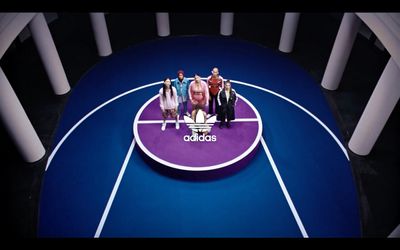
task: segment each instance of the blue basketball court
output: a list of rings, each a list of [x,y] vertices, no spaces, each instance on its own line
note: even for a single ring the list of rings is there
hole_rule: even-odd
[[[297,237],[361,237],[359,203],[347,153],[337,125],[319,86],[306,71],[284,55],[251,42],[224,37],[202,36],[190,36],[159,39],[127,48],[104,59],[83,76],[71,94],[58,127],[43,182],[39,210],[38,237]],[[155,171],[143,158],[139,151],[132,129],[134,118],[143,105],[157,94],[165,77],[175,78],[178,70],[183,68],[186,77],[192,77],[196,73],[206,78],[214,66],[218,67],[223,78],[231,80],[233,88],[257,109],[262,120],[262,135],[254,158],[237,173],[220,178],[203,181],[193,181],[171,177]]]

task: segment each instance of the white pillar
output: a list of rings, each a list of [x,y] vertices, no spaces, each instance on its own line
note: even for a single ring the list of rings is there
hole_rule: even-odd
[[[400,224],[399,224],[388,237],[389,238],[400,238]]]
[[[170,35],[169,15],[168,13],[167,13],[156,13],[156,19],[158,36],[164,37]]]
[[[328,63],[321,83],[324,88],[330,90],[336,90],[338,87],[342,77],[345,68],[355,40],[360,26],[362,21],[353,13],[345,13],[344,15],[332,49]]]
[[[390,58],[368,102],[351,138],[349,142],[349,148],[355,153],[359,155],[368,155],[385,125],[389,117],[400,97],[400,69],[394,60]]]
[[[94,35],[98,51],[99,56],[100,56],[104,57],[109,55],[112,54],[112,50],[109,36],[106,22],[104,13],[90,13],[91,24],[94,32]]]
[[[228,36],[232,35],[233,31],[234,15],[234,13],[229,12],[221,13],[220,22],[220,31],[221,35]]]
[[[297,30],[298,22],[300,15],[300,13],[285,13],[285,15],[282,29],[279,47],[279,50],[283,52],[288,53],[292,52],[295,39]]]
[[[2,69],[0,67],[0,115],[5,127],[26,162],[34,162],[42,158],[45,154],[45,150],[40,140],[33,127],[24,110],[16,95]]]
[[[69,84],[63,67],[50,32],[45,19],[42,13],[38,13],[32,20],[29,24],[29,27],[32,34],[33,39],[35,43],[44,66],[55,94],[60,95],[67,93],[71,89]]]

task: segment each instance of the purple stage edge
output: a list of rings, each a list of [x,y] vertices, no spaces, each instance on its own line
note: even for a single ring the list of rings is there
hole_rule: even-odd
[[[259,146],[261,142],[258,142],[255,148],[246,156],[242,159],[226,167],[212,170],[200,171],[189,171],[168,167],[164,165],[153,159],[143,152],[140,147],[138,147],[139,153],[147,164],[154,170],[159,173],[165,176],[172,178],[181,180],[194,181],[210,181],[230,176],[237,173],[248,165],[254,157],[258,151]]]

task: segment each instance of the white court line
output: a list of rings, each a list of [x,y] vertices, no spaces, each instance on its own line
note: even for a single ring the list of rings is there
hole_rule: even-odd
[[[120,171],[117,179],[114,185],[113,189],[109,198],[106,206],[94,236],[94,238],[99,238],[106,220],[111,207],[118,189],[121,182],[128,163],[134,148],[135,144],[135,139],[133,139]]]
[[[108,104],[126,95],[134,92],[138,90],[153,86],[161,83],[164,81],[158,81],[160,82],[156,82],[145,85],[132,89],[112,98],[98,106],[87,114],[82,118],[66,133],[53,150],[48,159],[45,171],[47,171],[48,168],[53,158],[62,144],[77,127],[84,121],[94,113]]]
[[[143,86],[132,89],[121,94],[105,102],[94,109],[87,114],[82,118],[66,133],[53,150],[48,159],[45,171],[47,170],[52,160],[59,149],[64,142],[69,136],[80,124],[94,113],[108,104],[126,95],[145,88],[157,85],[162,83],[164,81],[160,81],[152,83]],[[349,160],[348,154],[345,148],[340,141],[330,129],[318,118],[304,107],[290,99],[282,95],[268,89],[251,84],[235,80],[230,80],[232,82],[246,86],[255,88],[274,95],[294,105],[299,108],[319,123],[331,136],[336,142],[342,150],[348,160]],[[188,78],[189,80],[193,80],[193,78]],[[201,78],[204,80],[207,78]]]
[[[163,82],[161,81],[148,84],[132,89],[112,98],[98,106],[83,117],[72,127],[68,131],[61,139],[53,150],[48,159],[46,167],[46,172],[55,155],[64,142],[69,136],[80,124],[97,111],[112,102],[124,96],[139,90],[160,84]],[[320,124],[333,138],[340,147],[348,160],[349,158],[346,150],[339,140],[327,126],[318,118],[304,107],[288,98],[271,90],[251,84],[234,80],[230,81],[236,83],[246,86],[255,88],[274,95],[294,105],[299,108],[310,116]],[[270,153],[263,138],[261,138],[261,142],[272,166],[283,191],[298,225],[304,237],[308,237],[304,227],[282,180]],[[133,149],[135,143],[133,141],[123,165],[110,197],[96,232],[95,237],[99,237],[103,227],[110,208],[120,183],[128,161]],[[189,78],[190,80],[194,78]]]
[[[228,166],[239,161],[245,157],[257,147],[262,133],[262,121],[258,111],[248,100],[241,95],[237,94],[238,98],[242,99],[247,105],[251,107],[257,118],[258,126],[257,134],[255,139],[249,147],[240,155],[228,161],[219,164],[199,167],[185,166],[169,162],[160,158],[147,149],[141,140],[138,130],[138,122],[141,115],[144,109],[153,101],[158,98],[158,94],[149,99],[139,110],[136,114],[133,124],[133,132],[136,142],[143,152],[148,156],[159,163],[177,169],[188,171],[204,171],[213,170],[227,166]]]
[[[263,137],[261,137],[261,142],[267,156],[274,172],[277,179],[283,192],[288,204],[299,228],[303,236],[303,238],[308,238],[308,235],[304,226],[299,216],[292,200],[281,177],[276,165],[268,148]]]
[[[286,97],[271,90],[255,85],[239,81],[233,80],[230,81],[236,83],[246,86],[252,87],[266,92],[274,95],[292,104],[300,109],[306,113],[319,123],[331,136],[336,142],[342,150],[346,157],[348,161],[350,160],[347,151],[340,141],[335,135],[328,127],[328,126],[324,124],[321,120],[308,110],[296,102]]]
[[[139,119],[138,124],[160,124],[164,121],[162,120],[140,120]],[[236,119],[229,122],[256,122],[258,121],[257,118],[240,118]],[[167,120],[166,123],[175,123],[175,120]],[[179,123],[185,123],[184,120],[179,120]],[[215,122],[219,122],[221,121],[217,121]]]

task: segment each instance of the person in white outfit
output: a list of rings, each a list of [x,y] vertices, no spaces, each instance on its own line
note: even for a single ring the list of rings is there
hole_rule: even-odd
[[[179,130],[179,122],[177,114],[178,104],[178,99],[177,92],[176,88],[171,85],[171,81],[170,78],[165,78],[163,85],[163,87],[159,90],[159,94],[160,106],[162,112],[163,122],[161,128],[163,132],[166,128],[166,119],[167,119],[169,115],[171,118],[175,118],[176,122],[175,123],[175,128]]]

